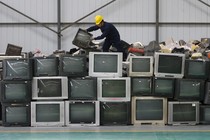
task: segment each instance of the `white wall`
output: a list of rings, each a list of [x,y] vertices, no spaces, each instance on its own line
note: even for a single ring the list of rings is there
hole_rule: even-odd
[[[77,32],[78,28],[86,28],[94,24],[94,16],[97,14],[102,14],[106,21],[114,23],[118,29],[121,35],[121,38],[129,43],[139,41],[146,45],[151,41],[155,39],[155,24],[139,24],[142,23],[155,22],[155,4],[156,0],[116,0],[116,1],[81,21],[80,24],[68,28],[62,32],[62,50],[69,50],[76,46],[72,45],[72,41]],[[5,23],[34,23],[30,20],[0,4],[0,53],[5,52],[8,43],[12,43],[23,47],[23,51],[32,51],[39,47],[45,54],[50,54],[57,49],[57,35],[53,32],[39,25],[23,24],[2,24]],[[210,22],[210,8],[196,0],[160,0],[160,23],[177,22]],[[57,29],[56,25],[57,19],[57,0],[0,0],[3,2],[33,18],[40,22],[51,23],[49,27],[56,31]],[[176,40],[183,39],[187,41],[191,39],[198,39],[210,36],[209,25],[202,25],[172,24],[160,24],[160,36],[159,40],[162,41],[172,37]],[[61,21],[64,23],[71,23],[93,11],[112,0],[61,0]],[[101,32],[94,32],[94,35],[99,35]],[[208,0],[204,0],[205,2],[210,3]]]

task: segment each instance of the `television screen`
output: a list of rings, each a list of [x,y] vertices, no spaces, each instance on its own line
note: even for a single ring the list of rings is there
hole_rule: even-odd
[[[188,100],[195,101],[203,101],[204,97],[204,89],[205,81],[200,79],[177,79],[176,83],[175,96],[174,98],[177,100],[190,101]]]
[[[152,94],[152,77],[132,77],[131,80],[131,95],[134,96],[150,95]]]
[[[34,75],[35,77],[42,76],[57,76],[58,74],[58,61],[59,63],[58,57],[34,57]]]
[[[129,67],[129,71],[128,75],[133,77],[133,76],[137,77],[138,76],[153,76],[153,57],[151,56],[131,56],[129,60],[130,60],[129,63],[130,61]]]
[[[31,80],[32,78],[32,60],[30,59],[21,58],[19,59],[4,59],[3,62],[3,80]]]
[[[82,100],[96,100],[97,98],[97,78],[89,77],[85,77],[87,78],[75,78],[69,79],[68,87],[69,91],[69,99],[74,100],[74,99],[79,100],[79,99]]]
[[[0,82],[1,86],[1,102],[30,102],[31,100],[31,81],[2,81]]]
[[[21,104],[2,103],[2,125],[5,126],[30,126],[31,120],[30,108],[30,104],[25,103]]]
[[[184,70],[185,58],[185,54],[171,53],[155,53],[155,58],[154,75],[157,77],[174,78],[182,78],[184,75]]]
[[[129,125],[131,123],[130,120],[130,102],[100,102],[100,124],[103,125]]]
[[[65,101],[66,117],[65,116],[66,121],[65,121],[67,126],[87,126],[98,126],[99,124],[99,101],[76,101],[71,100],[73,101]]]
[[[198,123],[199,123],[199,102],[168,102],[168,124],[180,124],[178,125],[185,124],[194,125]]]
[[[153,80],[153,94],[154,96],[163,97],[172,98],[174,97],[175,87],[175,79],[169,78],[159,78],[155,77]]]
[[[200,123],[203,124],[210,124],[210,106],[208,105],[200,105]]]
[[[55,100],[64,99],[68,99],[68,78],[66,77],[61,77],[55,76],[57,77],[33,77],[32,86],[32,99],[37,100],[50,100],[54,99]]]
[[[199,60],[191,60],[187,59],[186,61],[185,59],[185,72],[184,77],[187,78],[202,79],[207,79],[209,76],[209,61]]]
[[[87,57],[84,55],[77,55],[73,56],[69,54],[64,54],[66,55],[60,55],[60,59],[59,63],[60,61],[59,68],[59,75],[61,76],[76,77],[80,77],[87,76]]]
[[[73,41],[71,42],[78,47],[85,49],[90,47],[90,45],[91,39],[93,35],[89,33],[85,30],[79,28],[77,33]]]
[[[35,102],[31,102],[31,126],[63,126],[64,124],[64,101],[46,101],[40,102],[42,101],[37,101]]]
[[[137,124],[156,124],[165,125],[167,121],[167,98],[155,97],[132,97],[132,122],[134,125]]]
[[[122,53],[106,52],[90,52],[89,55],[89,76],[96,77],[122,77]]]
[[[123,77],[119,78],[98,78],[97,82],[98,86],[98,100],[101,101],[130,101],[130,77]]]

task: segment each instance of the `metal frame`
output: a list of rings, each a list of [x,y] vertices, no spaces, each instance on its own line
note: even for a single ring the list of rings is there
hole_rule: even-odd
[[[51,31],[57,34],[57,40],[58,46],[57,44],[59,51],[61,48],[61,43],[62,31],[63,31],[72,26],[76,24],[78,25],[89,24],[93,24],[93,22],[83,22],[81,23],[80,21],[91,15],[101,9],[107,6],[116,1],[117,0],[112,0],[84,16],[80,18],[74,22],[61,22],[61,0],[57,0],[57,22],[40,22],[23,13],[12,7],[0,1],[0,5],[1,4],[14,11],[29,19],[35,22],[25,22],[11,23],[5,22],[7,23],[0,23],[1,27],[3,25],[37,25],[37,24],[42,26]],[[155,22],[133,22],[113,22],[113,24],[129,24],[148,25],[155,25],[155,38],[158,43],[159,41],[159,29],[161,25],[209,25],[210,23],[210,22],[169,22],[160,22],[159,19],[159,5],[160,1],[158,0],[156,0],[156,17]],[[57,27],[57,31],[54,30],[47,26],[52,25],[58,26]],[[200,2],[206,5],[206,6],[210,7],[210,5],[207,3],[201,0],[197,0]],[[64,28],[61,28],[62,27]]]

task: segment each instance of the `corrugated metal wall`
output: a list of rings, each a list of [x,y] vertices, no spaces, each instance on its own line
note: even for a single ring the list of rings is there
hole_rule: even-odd
[[[74,47],[72,41],[79,27],[80,28],[86,28],[94,24],[93,20],[96,14],[103,14],[106,21],[113,22],[119,30],[122,39],[130,43],[139,41],[146,45],[151,41],[155,39],[156,4],[156,0],[116,0],[116,1],[83,20],[78,24],[66,29],[62,32],[61,47],[62,50],[68,50]],[[210,36],[209,25],[207,24],[194,24],[199,22],[206,23],[210,21],[210,8],[196,0],[159,0],[160,4],[159,17],[160,26],[159,31],[159,41],[162,41],[172,37],[176,40],[183,39],[187,41],[191,39],[198,39]],[[23,51],[32,51],[36,48],[40,48],[44,53],[49,54],[57,49],[57,35],[53,32],[39,25],[30,24],[34,22],[0,4],[0,53],[4,53],[9,42],[18,45],[23,46]],[[56,31],[57,29],[56,23],[57,21],[57,0],[0,0],[3,2],[31,17],[42,23],[49,23],[47,26]],[[99,7],[111,1],[112,0],[61,0],[61,22],[67,25],[86,15]],[[101,32],[94,32],[94,35],[99,35]],[[207,4],[209,0],[204,0]],[[11,23],[17,23],[15,24],[9,24]]]

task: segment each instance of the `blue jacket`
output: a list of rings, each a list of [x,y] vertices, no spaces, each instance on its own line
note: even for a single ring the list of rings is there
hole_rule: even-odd
[[[106,40],[110,42],[115,44],[116,43],[120,42],[120,35],[118,31],[113,24],[106,22],[103,23],[105,24],[101,27],[99,27],[96,25],[91,27],[86,30],[89,32],[94,31],[100,29],[102,33],[100,36],[94,38],[94,40],[100,40],[106,38]]]

